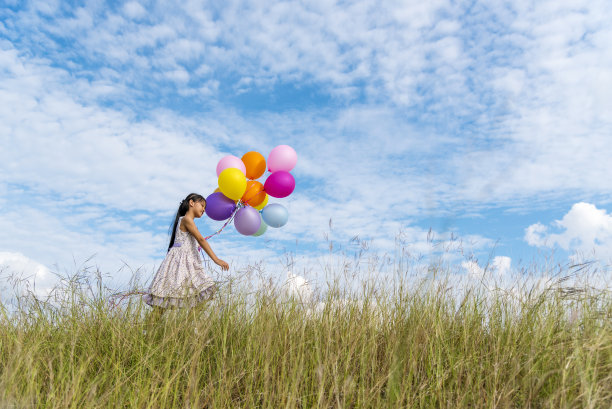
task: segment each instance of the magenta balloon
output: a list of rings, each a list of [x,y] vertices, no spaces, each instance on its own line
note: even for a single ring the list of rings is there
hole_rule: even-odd
[[[295,181],[292,175],[287,171],[278,170],[280,171],[273,172],[266,180],[264,185],[264,189],[266,193],[273,197],[280,198],[286,197],[292,193],[295,187]]]
[[[260,215],[258,211],[252,207],[247,206],[238,210],[234,218],[234,224],[239,233],[246,235],[252,235],[258,231],[261,224],[261,219]]]
[[[228,198],[220,192],[216,192],[209,195],[206,199],[206,203],[205,212],[211,219],[219,221],[224,220],[229,218],[234,211],[236,207],[236,203],[232,199]]]
[[[267,165],[270,172],[275,172],[280,170],[287,171],[291,171],[295,166],[297,162],[297,155],[294,149],[287,145],[279,145],[272,150],[268,157]]]
[[[216,168],[217,177],[219,177],[220,173],[227,168],[236,168],[242,171],[243,174],[246,174],[246,169],[245,165],[241,159],[235,156],[231,155],[227,155],[220,160]]]

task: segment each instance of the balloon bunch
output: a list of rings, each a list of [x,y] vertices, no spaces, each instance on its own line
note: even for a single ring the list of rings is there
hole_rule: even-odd
[[[290,172],[295,166],[297,162],[297,155],[294,149],[287,145],[279,145],[270,152],[267,163],[263,155],[254,151],[248,152],[240,158],[230,155],[223,157],[219,162],[216,169],[219,187],[206,200],[207,204],[205,210],[206,214],[214,220],[221,221],[233,218],[236,230],[243,235],[261,236],[266,231],[268,226],[275,227],[282,227],[288,222],[288,211],[282,204],[268,204],[269,197],[281,198],[289,196],[295,188],[295,180]],[[262,176],[267,168],[270,173],[263,184],[256,180]]]

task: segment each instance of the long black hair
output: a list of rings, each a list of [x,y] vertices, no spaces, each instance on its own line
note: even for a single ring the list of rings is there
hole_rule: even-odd
[[[185,215],[189,209],[189,203],[191,199],[195,202],[202,202],[207,203],[204,197],[200,195],[195,193],[191,193],[184,199],[180,202],[178,210],[176,214],[175,219],[171,228],[171,238],[169,243],[168,252],[174,244],[178,222],[179,218]]]

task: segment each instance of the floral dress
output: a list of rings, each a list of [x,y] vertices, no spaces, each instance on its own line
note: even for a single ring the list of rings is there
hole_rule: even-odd
[[[205,273],[198,252],[198,242],[191,233],[181,231],[180,227],[182,216],[178,223],[174,243],[159,268],[149,288],[148,293],[144,296],[144,300],[147,304],[164,308],[173,307],[192,307],[204,300],[211,298],[216,289],[213,279]]]

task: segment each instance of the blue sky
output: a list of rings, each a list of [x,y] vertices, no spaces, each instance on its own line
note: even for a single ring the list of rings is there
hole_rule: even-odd
[[[183,2],[7,1],[0,11],[0,208],[0,262],[10,270],[44,268],[69,272],[93,255],[92,263],[120,281],[126,277],[125,264],[149,277],[164,256],[169,223],[181,198],[193,191],[208,195],[216,186],[215,164],[224,156],[255,150],[266,156],[275,145],[288,144],[297,151],[296,190],[289,198],[275,200],[290,209],[290,223],[259,238],[242,237],[231,227],[210,241],[217,254],[237,267],[264,260],[272,273],[288,251],[303,262],[302,273],[312,280],[323,280],[316,263],[329,250],[325,237],[333,238],[337,249],[351,249],[351,237],[369,240],[372,253],[393,253],[398,235],[413,253],[436,254],[427,238],[430,230],[439,241],[458,236],[462,247],[453,260],[460,266],[470,257],[482,265],[495,256],[510,260],[512,268],[552,254],[561,263],[578,257],[601,260],[605,266],[612,257],[612,206],[611,202],[612,80],[612,12],[604,1],[479,2],[353,1]],[[198,223],[204,234],[216,230],[221,223],[203,219]]]

